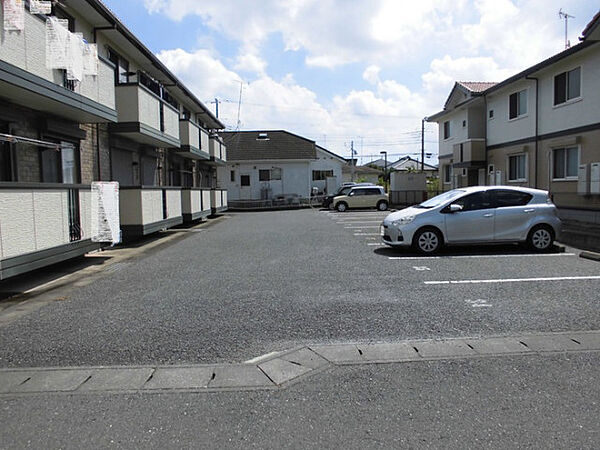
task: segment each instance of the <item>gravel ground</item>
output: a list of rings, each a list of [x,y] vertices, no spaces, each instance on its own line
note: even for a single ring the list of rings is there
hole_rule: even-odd
[[[303,343],[390,341],[405,339],[600,329],[600,311],[598,304],[599,280],[472,285],[430,286],[423,283],[428,280],[460,280],[467,279],[599,275],[598,263],[569,256],[446,260],[392,260],[388,257],[408,255],[366,245],[365,237],[357,236],[323,212],[307,210],[297,211],[231,214],[228,219],[202,233],[189,233],[189,237],[122,264],[92,284],[56,295],[67,297],[0,328],[0,367],[208,363],[241,361],[275,350],[287,349]],[[474,308],[472,303],[483,300],[492,306]],[[489,252],[509,252],[513,250],[495,249]],[[429,270],[416,270],[425,265]]]

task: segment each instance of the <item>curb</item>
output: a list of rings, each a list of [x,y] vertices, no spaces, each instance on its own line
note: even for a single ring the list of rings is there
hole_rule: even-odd
[[[591,260],[595,261],[600,262],[600,253],[593,252],[589,251],[583,251],[578,255],[582,258]]]

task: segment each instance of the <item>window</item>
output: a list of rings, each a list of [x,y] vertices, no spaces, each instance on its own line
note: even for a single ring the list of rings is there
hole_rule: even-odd
[[[250,186],[250,176],[248,175],[241,175],[240,179],[242,188],[243,187],[247,187]]]
[[[554,77],[554,105],[558,105],[581,96],[581,68],[579,67],[570,71],[564,72]]]
[[[61,142],[62,148],[60,152],[61,157],[62,179],[62,183],[73,184],[77,184],[79,181],[79,169],[78,152],[73,144],[65,142]]]
[[[463,120],[462,123],[462,127],[465,128],[466,126],[466,120]]]
[[[509,181],[525,181],[527,178],[527,154],[520,154],[518,155],[512,155],[508,157],[508,165]]]
[[[449,121],[445,121],[443,127],[444,125],[444,139],[446,139],[450,138],[451,134],[450,133],[450,123]]]
[[[372,188],[364,190],[366,191],[364,195],[381,195],[383,194],[380,188]]]
[[[579,147],[566,147],[564,148],[557,148],[553,150],[553,179],[560,179],[577,178],[578,174],[579,158]]]
[[[115,84],[121,84],[129,82],[129,62],[113,50],[108,48],[108,58],[115,66]]]
[[[449,163],[448,165],[445,165],[443,169],[444,183],[449,184],[447,183],[451,183],[452,173],[452,167]]]
[[[230,180],[231,182],[235,182],[235,172],[236,171],[232,170],[230,172]]]
[[[464,146],[462,142],[459,147],[460,155],[460,162],[463,162],[464,160]]]
[[[67,142],[60,141],[61,149],[57,150],[48,148],[41,149],[40,156],[42,182],[57,183],[76,184],[80,182],[80,167],[79,148],[75,144]]]
[[[461,198],[453,203],[463,206],[463,211],[471,211],[491,208],[492,204],[490,196],[488,192],[477,192]]]
[[[506,207],[523,206],[529,203],[533,196],[530,194],[522,192],[510,190],[493,190],[492,194],[495,200],[495,207]]]
[[[55,183],[61,183],[60,174],[60,152],[53,149],[47,148],[43,148],[40,153],[41,166],[42,182]]]
[[[266,169],[266,170],[261,169],[260,171],[259,169],[259,181],[270,181],[271,179],[270,174],[270,170]]]
[[[12,181],[12,168],[11,147],[10,143],[2,141],[0,141],[0,181]],[[9,134],[9,129],[8,124],[4,123],[0,123],[0,133]]]
[[[315,181],[323,181],[327,179],[327,177],[333,177],[333,170],[313,170],[312,173],[312,180]]]
[[[514,93],[509,96],[509,119],[513,119],[525,115],[527,112],[527,90],[524,90]]]
[[[495,110],[491,109],[488,114],[489,119],[493,119],[494,117],[494,111]]]
[[[275,181],[281,180],[282,176],[282,169],[280,168],[274,168],[272,169],[271,170],[271,180],[277,180]]]

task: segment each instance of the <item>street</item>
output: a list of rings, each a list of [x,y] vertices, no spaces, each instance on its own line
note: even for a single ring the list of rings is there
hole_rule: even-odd
[[[422,257],[409,250],[395,250],[380,246],[378,225],[387,213],[368,211],[338,212],[302,210],[258,213],[229,213],[220,223],[133,258],[114,264],[88,285],[60,287],[51,293],[57,300],[0,325],[0,365],[5,371],[50,368],[193,366],[239,364],[273,352],[351,344],[391,344],[418,340],[487,339],[542,335],[542,341],[572,333],[599,331],[599,263],[580,258],[576,249],[537,254],[517,246],[446,249],[437,257]],[[594,448],[599,438],[598,348],[572,345],[533,354],[500,353],[378,364],[328,365],[279,389],[237,389],[230,391],[74,392],[1,393],[2,447],[63,448],[97,447],[326,448],[336,447],[493,448]]]

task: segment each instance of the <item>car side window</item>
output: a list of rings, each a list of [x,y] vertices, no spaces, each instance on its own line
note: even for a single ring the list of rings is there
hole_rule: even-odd
[[[508,190],[495,190],[491,192],[494,199],[495,207],[506,207],[523,206],[529,203],[533,196],[530,194],[523,192]]]
[[[488,192],[478,192],[465,196],[453,202],[453,204],[457,204],[463,207],[462,211],[471,211],[491,208],[492,206],[491,198]]]
[[[377,189],[367,189],[366,191],[366,195],[379,195],[379,190]]]
[[[360,196],[365,195],[364,189],[354,189],[353,191],[355,196]]]

